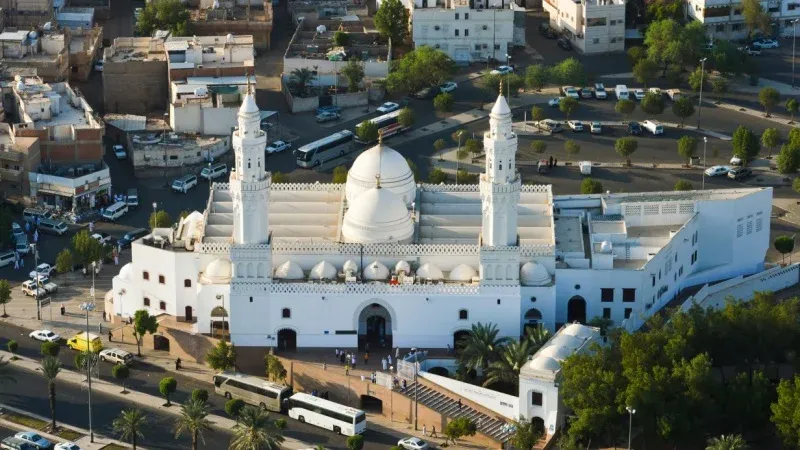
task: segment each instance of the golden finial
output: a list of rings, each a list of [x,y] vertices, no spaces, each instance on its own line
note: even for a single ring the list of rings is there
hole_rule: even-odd
[[[502,95],[503,93],[503,82],[501,77],[499,87],[499,94]]]
[[[382,145],[383,133],[382,129],[381,131],[380,129],[378,133],[379,134],[378,139],[378,144],[381,145]]]

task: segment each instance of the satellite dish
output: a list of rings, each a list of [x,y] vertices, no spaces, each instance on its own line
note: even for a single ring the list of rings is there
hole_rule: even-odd
[[[52,22],[48,22],[44,24],[43,27],[42,27],[44,31],[51,31],[52,27]]]

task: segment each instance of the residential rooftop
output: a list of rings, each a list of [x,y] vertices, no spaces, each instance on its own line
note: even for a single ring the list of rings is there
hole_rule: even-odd
[[[142,61],[166,61],[166,54],[163,39],[146,37],[122,37],[114,39],[112,46],[108,47],[104,50],[104,59],[106,63],[113,62]]]

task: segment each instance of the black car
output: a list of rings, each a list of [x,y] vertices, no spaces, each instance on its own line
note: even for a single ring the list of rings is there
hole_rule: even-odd
[[[735,167],[729,171],[727,176],[732,179],[737,181],[752,176],[752,170],[747,167]]]
[[[640,135],[642,130],[641,125],[637,122],[629,122],[627,129],[628,133],[632,135]]]
[[[141,228],[130,231],[117,241],[119,248],[130,248],[132,243],[136,240],[149,234],[149,230]]]
[[[572,50],[572,46],[570,42],[565,38],[562,37],[557,40],[557,45],[563,49],[567,51]]]
[[[541,35],[546,38],[549,39],[555,39],[557,36],[557,34],[553,28],[547,23],[541,23],[538,28]]]

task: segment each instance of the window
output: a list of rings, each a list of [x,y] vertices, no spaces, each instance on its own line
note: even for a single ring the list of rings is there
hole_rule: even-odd
[[[149,272],[147,271],[143,271],[143,279],[145,280],[149,280]]]
[[[719,33],[724,33],[725,31],[725,25],[723,24],[719,24],[715,26],[715,31]]]
[[[192,285],[192,283],[190,279],[185,279],[184,282],[184,287],[190,288]]]
[[[464,30],[464,34],[465,38],[467,36],[469,36],[469,30],[467,29]]]
[[[494,44],[494,48],[495,50],[499,50],[500,48],[500,44]]]
[[[165,276],[161,275],[159,275],[159,283],[161,284],[165,284]]]
[[[756,232],[760,232],[762,230],[763,226],[762,218],[757,218],[756,221]]]
[[[612,288],[601,288],[601,302],[613,302],[614,300],[614,289]]]
[[[732,31],[740,31],[742,29],[743,25],[744,24],[733,24],[732,27]]]
[[[500,305],[501,303],[501,299],[497,299],[497,305]]]
[[[468,311],[465,309],[461,309],[463,310],[459,310],[459,320],[468,320]]]
[[[611,317],[611,308],[603,308],[603,318],[608,319],[612,318]]]
[[[481,50],[481,46],[480,44],[476,44],[475,47],[475,51],[479,51]]]
[[[592,44],[598,44],[600,43],[600,39],[599,38],[595,38],[592,40]]]
[[[543,402],[543,394],[540,392],[532,391],[532,404],[535,406],[542,406]]]
[[[146,297],[144,297],[143,302],[144,306],[149,307],[150,305],[150,299]]]
[[[459,20],[459,13],[455,13],[455,20]]]
[[[623,294],[622,301],[625,302],[635,302],[636,290],[635,288],[623,288],[622,296]]]
[[[652,286],[654,287],[656,282],[655,276],[653,274],[651,277],[652,282]]]
[[[753,228],[753,221],[751,220],[752,221],[748,221],[746,227],[746,234],[748,235],[752,234]]]
[[[283,308],[282,311],[282,318],[287,319],[291,318],[291,310],[288,308]]]
[[[575,290],[580,290],[580,287],[582,287],[578,284],[577,283],[574,287]]]
[[[249,302],[252,303],[253,301],[253,297],[251,297],[253,296],[249,297]]]
[[[470,19],[469,18],[469,13],[465,13],[464,18],[466,20]]]
[[[162,310],[166,310],[166,303],[163,301],[162,300],[159,304],[159,308]]]
[[[692,255],[692,257],[691,264],[693,265],[697,260],[698,259],[697,254],[697,250],[695,250]]]
[[[591,18],[585,19],[587,28],[588,27],[601,26],[605,26],[608,20],[604,17],[601,18]]]
[[[625,308],[624,311],[624,318],[626,319],[630,318],[630,316],[632,312],[632,308]]]
[[[456,29],[454,30],[455,36],[459,36],[459,29]]]

